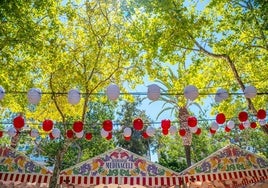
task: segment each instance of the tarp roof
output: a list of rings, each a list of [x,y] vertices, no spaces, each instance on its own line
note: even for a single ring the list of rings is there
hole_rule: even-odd
[[[61,171],[60,180],[61,185],[64,183],[83,186],[95,185],[96,186],[100,184],[107,185],[107,184],[124,185],[138,185],[147,187],[160,185],[164,187],[168,187],[181,184],[181,178],[178,173],[164,167],[158,164],[156,164],[140,156],[125,149],[118,147],[118,148],[108,151],[102,154],[88,160],[80,163],[70,168]]]
[[[184,176],[184,182],[192,184],[197,184],[201,182],[208,182],[216,184],[215,187],[236,187],[243,186],[257,182],[262,181],[268,178],[268,160],[255,154],[248,151],[242,149],[237,146],[233,145],[229,145],[215,152],[206,158],[188,168],[179,174]],[[201,185],[199,186],[206,187]]]

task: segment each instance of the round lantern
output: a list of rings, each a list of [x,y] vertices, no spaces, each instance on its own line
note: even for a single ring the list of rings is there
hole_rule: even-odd
[[[242,112],[239,113],[238,117],[241,122],[243,122],[247,120],[248,119],[248,115],[247,112],[242,111]]]
[[[244,123],[240,123],[238,127],[239,127],[240,130],[244,130],[245,128],[243,124]]]
[[[189,127],[191,133],[196,133],[196,132],[198,129],[198,127],[196,126],[194,127]]]
[[[79,90],[75,89],[71,89],[68,93],[68,101],[70,104],[75,105],[79,103],[81,98],[81,96]]]
[[[218,103],[228,98],[229,96],[228,92],[224,89],[218,89],[215,96],[215,102],[219,102]]]
[[[0,138],[4,137],[3,136],[3,131],[0,131]]]
[[[107,135],[106,140],[108,140],[112,139],[112,132],[108,132],[108,137]]]
[[[222,113],[218,113],[220,114],[217,114],[216,118],[216,122],[219,124],[221,124],[225,123],[226,119],[225,115]]]
[[[243,122],[243,126],[246,128],[249,128],[250,127],[250,123],[249,120],[247,120]]]
[[[78,138],[82,138],[84,135],[84,131],[83,130],[80,132],[75,132],[76,137]]]
[[[150,138],[149,137],[149,136],[145,131],[141,133],[143,134],[142,135],[144,139]]]
[[[112,131],[113,127],[113,124],[111,120],[105,120],[102,125],[102,127],[105,131],[109,132]]]
[[[215,122],[213,121],[211,124],[211,129],[216,131],[217,129],[218,131],[219,125]]]
[[[49,134],[49,138],[52,140],[56,139],[55,138],[52,133],[51,131]]]
[[[225,132],[230,132],[232,130],[226,126],[225,128]]]
[[[257,126],[256,122],[251,122],[250,127],[252,128],[256,128]]]
[[[257,95],[257,91],[255,87],[253,86],[247,86],[244,91],[244,94],[246,98],[252,98],[256,96]]]
[[[261,109],[259,110],[258,110],[257,114],[257,118],[260,119],[265,119],[266,117],[266,111],[262,109]]]
[[[143,129],[143,122],[140,118],[136,118],[133,122],[133,125],[134,129],[139,131]]]
[[[110,84],[107,88],[106,93],[109,99],[111,100],[115,100],[119,97],[120,93],[120,90],[118,86],[114,84]]]
[[[155,128],[153,127],[149,126],[146,128],[146,132],[148,136],[149,135],[151,138],[155,133]]]
[[[130,137],[132,133],[132,132],[131,128],[127,127],[126,127],[123,132],[124,137]]]
[[[171,126],[171,121],[169,119],[165,119],[161,121],[161,126],[163,130],[168,130]]]
[[[93,136],[92,137],[92,133],[86,133],[85,135],[85,139],[89,141],[90,140],[91,140]]]
[[[188,122],[188,126],[191,127],[195,127],[197,124],[197,119],[193,116],[189,116],[187,120]]]
[[[2,100],[4,98],[5,92],[4,88],[1,86],[0,87],[0,100]]]
[[[182,137],[184,137],[186,134],[186,130],[184,129],[180,129],[179,131],[179,135]]]
[[[160,88],[159,86],[155,84],[152,84],[148,86],[147,96],[150,100],[154,101],[159,99],[160,95]]]
[[[164,135],[168,135],[169,131],[168,129],[162,129],[162,134]]]
[[[19,130],[20,129],[24,127],[25,121],[24,123],[24,118],[23,117],[19,115],[20,116],[15,117],[13,120],[13,124],[15,128]]]
[[[74,137],[74,133],[73,130],[67,130],[66,132],[66,136],[68,139],[72,139]]]
[[[109,135],[109,132],[108,132],[103,129],[101,129],[101,135],[104,139],[105,138]]]
[[[31,88],[28,92],[27,96],[29,103],[34,104],[38,104],[40,102],[41,98],[41,90],[37,88]]]
[[[73,124],[73,130],[75,133],[79,133],[83,131],[83,122],[81,121],[75,121]]]
[[[39,131],[36,129],[32,129],[30,132],[30,136],[34,138],[38,137],[39,135]]]
[[[12,127],[8,129],[7,133],[10,137],[14,137],[17,133],[17,130],[13,127]]]
[[[127,137],[125,137],[123,138],[127,141],[130,141],[131,140],[131,136]]]
[[[48,119],[46,120],[44,120],[42,126],[43,130],[47,132],[51,131],[53,128],[53,121]]]
[[[261,126],[267,125],[266,124],[266,120],[264,119],[259,119],[258,121]]]
[[[227,123],[227,127],[230,129],[233,129],[235,126],[235,122],[231,120],[230,119]]]
[[[170,134],[173,135],[177,132],[177,130],[176,126],[171,126],[169,130]]]
[[[54,128],[51,133],[52,134],[54,138],[59,138],[61,133],[59,129],[58,128]]]
[[[196,135],[200,135],[202,131],[199,127],[195,133]]]
[[[198,90],[195,86],[191,85],[187,86],[186,86],[184,90],[184,96],[188,99],[192,101],[194,101],[198,96],[199,95]]]
[[[217,131],[210,128],[210,132],[211,134],[215,134],[216,132]]]

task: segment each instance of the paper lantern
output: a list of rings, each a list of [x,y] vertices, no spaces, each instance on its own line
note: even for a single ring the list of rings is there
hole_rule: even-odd
[[[195,133],[196,135],[200,135],[202,131],[199,127]]]
[[[216,115],[216,122],[219,124],[221,124],[225,123],[226,119],[225,115],[222,113],[220,113]]]
[[[2,100],[3,99],[5,95],[5,91],[3,87],[1,85],[0,87],[0,100]]]
[[[108,132],[108,137],[107,135],[106,140],[108,140],[112,139],[112,132]]]
[[[133,122],[133,125],[134,129],[139,131],[143,129],[143,122],[140,118],[136,118]]]
[[[210,130],[209,130],[211,134],[215,134],[216,132],[217,131],[210,128]]]
[[[56,139],[55,138],[52,133],[51,131],[49,134],[49,138],[52,140]]]
[[[13,124],[16,129],[19,130],[24,127],[25,124],[24,119],[23,117],[19,115],[20,116],[15,117],[13,120]]]
[[[187,120],[188,121],[188,125],[189,127],[193,127],[197,126],[197,119],[193,116],[189,116]]]
[[[81,99],[81,96],[79,90],[75,89],[71,89],[68,93],[68,102],[73,105],[75,105],[79,103]]]
[[[141,133],[143,134],[142,135],[144,139],[150,138],[149,137],[149,136],[145,131]]]
[[[14,137],[17,133],[17,131],[14,127],[10,127],[7,132],[7,133],[10,137]]]
[[[123,138],[127,141],[130,141],[131,140],[131,136],[127,137],[125,137]]]
[[[47,132],[51,131],[53,128],[53,121],[48,119],[46,120],[44,120],[42,126],[43,130]]]
[[[124,137],[130,137],[132,133],[132,132],[131,128],[127,127],[126,127],[123,132]]]
[[[110,84],[107,88],[106,93],[109,99],[111,100],[115,100],[119,97],[120,93],[119,87],[118,86],[114,84]]]
[[[177,132],[177,130],[176,126],[171,126],[169,130],[170,134],[173,135]]]
[[[81,133],[79,132],[83,131],[83,126],[84,126],[82,121],[75,121],[73,124],[73,131],[76,133]]]
[[[155,84],[152,84],[148,86],[147,96],[150,100],[154,101],[159,99],[160,95],[160,88],[159,86]]]
[[[162,129],[162,134],[164,135],[168,135],[169,131],[168,129]]]
[[[104,139],[105,138],[108,136],[109,132],[108,132],[103,129],[101,129],[101,135]]]
[[[267,125],[266,124],[266,120],[264,119],[259,119],[258,121],[261,126]]]
[[[168,130],[171,126],[171,121],[169,119],[165,119],[161,121],[161,126],[163,130]]]
[[[32,129],[30,132],[30,136],[34,138],[38,137],[39,135],[39,131],[36,129]]]
[[[261,109],[259,110],[258,110],[257,114],[257,118],[260,119],[265,119],[266,117],[266,111],[262,109]]]
[[[186,86],[184,90],[184,96],[188,99],[192,101],[194,101],[198,96],[199,95],[198,90],[195,86],[191,85],[187,86]]]
[[[3,131],[0,131],[0,138],[4,137],[3,136]]]
[[[231,120],[230,119],[227,123],[227,127],[230,129],[233,129],[235,126],[235,122]]]
[[[241,122],[243,122],[247,120],[248,119],[248,115],[247,112],[242,111],[242,112],[239,113],[238,117]]]
[[[182,137],[184,137],[186,134],[186,130],[184,129],[180,129],[179,131],[179,135]]]
[[[74,133],[73,130],[69,129],[71,130],[67,130],[66,132],[66,136],[68,139],[72,139],[74,137]]]
[[[226,126],[225,128],[225,132],[230,132],[232,130]]]
[[[211,129],[215,131],[218,130],[219,126],[216,122],[213,121],[211,124]]]
[[[194,127],[189,127],[191,133],[196,133],[196,132],[198,129],[198,127],[196,126]]]
[[[250,123],[249,120],[247,120],[243,122],[243,126],[246,128],[249,128],[250,127]]]
[[[155,128],[150,126],[149,125],[146,129],[147,136],[148,134],[150,137],[154,135],[155,133]]]
[[[37,88],[31,88],[28,92],[27,96],[29,103],[34,104],[38,104],[40,102],[41,98],[41,90]]]
[[[105,120],[102,125],[102,127],[105,131],[109,132],[112,131],[113,127],[113,124],[111,120]]]
[[[85,135],[85,139],[89,141],[91,140],[93,136],[92,137],[92,133],[86,133]]]
[[[215,96],[215,102],[219,102],[218,103],[228,98],[229,96],[228,92],[224,89],[218,89]]]
[[[250,127],[254,129],[254,128],[258,127],[257,126],[256,122],[251,122],[250,125]]]
[[[257,91],[255,87],[253,86],[247,86],[244,91],[244,94],[246,98],[253,98],[257,95]]]
[[[240,123],[238,127],[239,127],[240,130],[244,130],[245,128],[243,124],[244,123]]]
[[[59,129],[58,128],[54,128],[51,133],[52,134],[54,138],[59,138],[61,133]]]

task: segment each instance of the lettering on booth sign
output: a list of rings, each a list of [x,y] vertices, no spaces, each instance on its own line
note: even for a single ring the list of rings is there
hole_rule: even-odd
[[[133,169],[134,165],[133,167],[133,163],[128,161],[124,159],[113,159],[110,161],[106,162],[106,168],[111,169],[125,169],[130,170],[128,169]]]

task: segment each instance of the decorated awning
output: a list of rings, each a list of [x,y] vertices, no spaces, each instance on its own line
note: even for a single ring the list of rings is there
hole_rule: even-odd
[[[210,184],[210,187],[242,187],[246,185],[251,184],[258,182],[265,181],[268,177],[268,160],[250,152],[233,145],[229,145],[217,151],[201,161],[197,163],[180,173],[184,178],[184,182],[193,187],[205,187]]]
[[[182,179],[179,174],[162,166],[161,166],[150,161],[129,151],[122,148],[116,148],[116,149],[106,152],[105,153],[69,168],[64,170],[60,174],[60,184],[69,184],[82,186],[86,186],[93,185],[91,186],[104,185],[130,185],[136,186],[138,185],[148,187],[153,187],[158,186],[169,187],[182,184]]]
[[[39,164],[29,159],[28,157],[12,148],[1,146],[0,149],[0,182],[10,182],[18,184],[22,184],[25,183],[41,185],[41,184],[48,183],[50,180],[52,173],[51,171]]]

